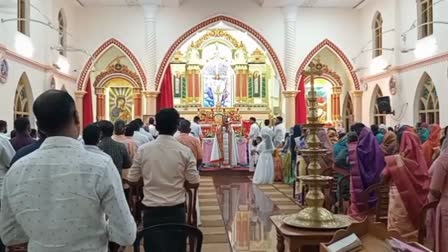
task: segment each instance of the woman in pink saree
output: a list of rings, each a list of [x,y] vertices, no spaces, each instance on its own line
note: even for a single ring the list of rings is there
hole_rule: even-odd
[[[436,209],[435,218],[435,252],[448,252],[448,174],[448,152],[446,149],[434,163],[430,169],[431,178],[429,200],[432,201],[439,200],[439,203]]]
[[[427,197],[429,190],[429,178],[426,163],[424,158],[420,140],[418,134],[403,128],[398,134],[398,141],[400,144],[399,154],[386,157],[386,167],[383,173],[385,179],[390,181],[389,205],[388,222],[388,228],[398,230],[401,235],[409,241],[417,241],[418,229],[419,213],[427,201]]]
[[[370,195],[367,203],[361,194],[370,186],[379,182],[380,182],[380,176],[385,166],[384,154],[371,130],[359,122],[351,127],[351,130],[357,133],[358,137],[358,141],[349,143],[350,175],[350,184],[351,204],[349,210],[349,215],[353,218],[360,220],[364,219],[367,215],[369,210],[375,206],[377,199],[375,195]]]

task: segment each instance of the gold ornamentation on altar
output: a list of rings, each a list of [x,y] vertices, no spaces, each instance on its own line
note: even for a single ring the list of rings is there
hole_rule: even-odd
[[[266,57],[262,50],[258,48],[256,48],[252,53],[249,59],[249,63],[255,63],[262,64],[266,63]]]
[[[285,216],[283,222],[288,225],[301,228],[322,229],[336,229],[346,227],[350,225],[352,221],[348,216],[342,215],[335,215],[323,207],[325,197],[322,191],[323,187],[328,185],[333,178],[328,176],[321,176],[321,167],[319,163],[320,157],[326,154],[328,150],[322,147],[318,135],[318,131],[322,129],[324,124],[319,121],[317,102],[317,96],[314,84],[314,77],[322,74],[322,64],[309,63],[309,70],[303,72],[310,77],[311,90],[307,98],[309,103],[308,122],[305,126],[309,131],[309,135],[307,139],[308,148],[301,151],[302,155],[309,158],[308,171],[309,175],[301,176],[297,178],[308,186],[309,190],[306,195],[306,207],[297,213]]]
[[[175,53],[174,54],[172,59],[172,63],[184,63],[186,62],[184,54],[179,50]]]
[[[211,38],[215,37],[222,38],[230,42],[235,48],[239,48],[240,44],[237,39],[236,39],[229,33],[223,29],[212,29],[210,30],[209,30],[201,37],[195,42],[192,43],[191,47],[198,48],[198,49],[202,47],[205,42]],[[244,43],[243,45],[241,41],[242,46],[245,48]]]

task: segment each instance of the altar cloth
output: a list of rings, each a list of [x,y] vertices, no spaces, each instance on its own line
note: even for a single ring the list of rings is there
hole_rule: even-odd
[[[248,165],[249,161],[248,160],[248,142],[246,138],[242,138],[238,137],[236,138],[238,149],[239,160],[238,164],[243,166]],[[210,161],[213,144],[214,138],[203,138],[202,140],[203,156],[203,164],[206,166],[213,166]]]

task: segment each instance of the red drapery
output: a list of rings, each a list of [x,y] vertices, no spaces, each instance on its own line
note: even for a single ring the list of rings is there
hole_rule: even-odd
[[[297,94],[295,103],[296,105],[295,109],[296,115],[296,124],[303,124],[307,123],[307,106],[306,97],[305,80],[304,76],[302,76],[299,82],[299,93]]]
[[[86,93],[83,98],[83,116],[82,114],[83,122],[83,128],[84,128],[90,124],[93,123],[94,118],[93,113],[92,91],[91,85],[90,78],[88,78],[86,85]]]
[[[171,72],[171,67],[169,64],[166,70],[160,90],[160,94],[158,95],[157,102],[157,111],[160,111],[161,109],[168,108],[172,108],[174,107],[173,94],[172,77]]]

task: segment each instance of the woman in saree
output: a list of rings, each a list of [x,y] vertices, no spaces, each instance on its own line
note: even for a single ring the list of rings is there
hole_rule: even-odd
[[[336,144],[339,140],[338,134],[336,130],[334,128],[330,128],[327,133],[331,143],[332,143],[332,145]]]
[[[289,139],[287,147],[286,154],[284,154],[283,159],[283,167],[284,183],[291,184],[295,181],[297,176],[296,165],[297,158],[296,143],[300,137],[302,132],[301,126],[299,125],[295,125],[291,130]],[[285,147],[284,150],[285,152]]]
[[[440,152],[440,145],[441,131],[442,131],[440,126],[436,124],[432,124],[430,128],[431,132],[430,133],[429,138],[422,146],[423,150],[423,154],[428,168],[431,167],[431,166],[433,162],[437,157]]]
[[[422,153],[421,142],[417,134],[407,128],[402,128],[398,134],[398,142],[400,143],[399,154],[391,155],[386,157],[386,167],[383,172],[384,178],[390,182],[389,202],[388,223],[388,229],[393,229],[398,230],[401,235],[409,241],[417,241],[418,229],[419,213],[427,201],[427,197],[429,190],[429,179],[427,166]]]
[[[321,172],[329,168],[333,168],[334,163],[333,146],[325,130],[323,129],[322,129],[318,131],[318,137],[321,143],[321,148],[327,149],[327,153],[326,154],[321,156],[319,162],[319,163],[321,167]]]
[[[435,212],[435,217],[434,215],[432,219],[430,216],[430,224],[426,226],[434,228],[429,230],[429,235],[435,242],[435,252],[448,252],[448,151],[444,150],[429,170],[431,177],[429,199],[430,202],[435,201],[439,201],[438,205]]]
[[[351,132],[345,136],[334,145],[334,146],[335,169],[350,172],[349,157],[349,151],[348,146],[349,142],[357,141],[356,133]],[[342,195],[343,200],[350,200],[350,186],[348,181],[344,184],[339,187],[340,181],[344,176],[338,172],[338,189],[337,196]]]
[[[380,176],[385,166],[384,154],[371,130],[361,123],[356,123],[350,128],[358,135],[358,141],[356,142],[349,143],[350,175],[350,182],[351,204],[349,210],[349,215],[353,218],[360,220],[364,219],[367,215],[369,209],[374,207],[377,199],[375,196],[371,195],[367,202],[363,198],[363,192],[370,186],[379,182],[380,182]]]
[[[448,146],[447,133],[448,135],[448,126],[445,127],[443,133],[444,131],[443,137],[442,137],[440,142],[441,144],[441,152],[443,152]]]
[[[291,126],[289,133],[287,133],[285,139],[285,143],[281,151],[282,167],[282,173],[283,177],[282,182],[289,184],[289,182],[292,178],[291,161],[291,153],[290,148],[292,140],[293,129]]]
[[[429,139],[430,133],[429,125],[426,123],[425,122],[417,124],[417,132],[419,136],[422,143],[424,143]]]
[[[398,142],[397,141],[397,137],[395,133],[391,131],[388,131],[384,136],[384,140],[382,144],[381,143],[381,148],[383,151],[385,156],[395,155],[399,150]]]

